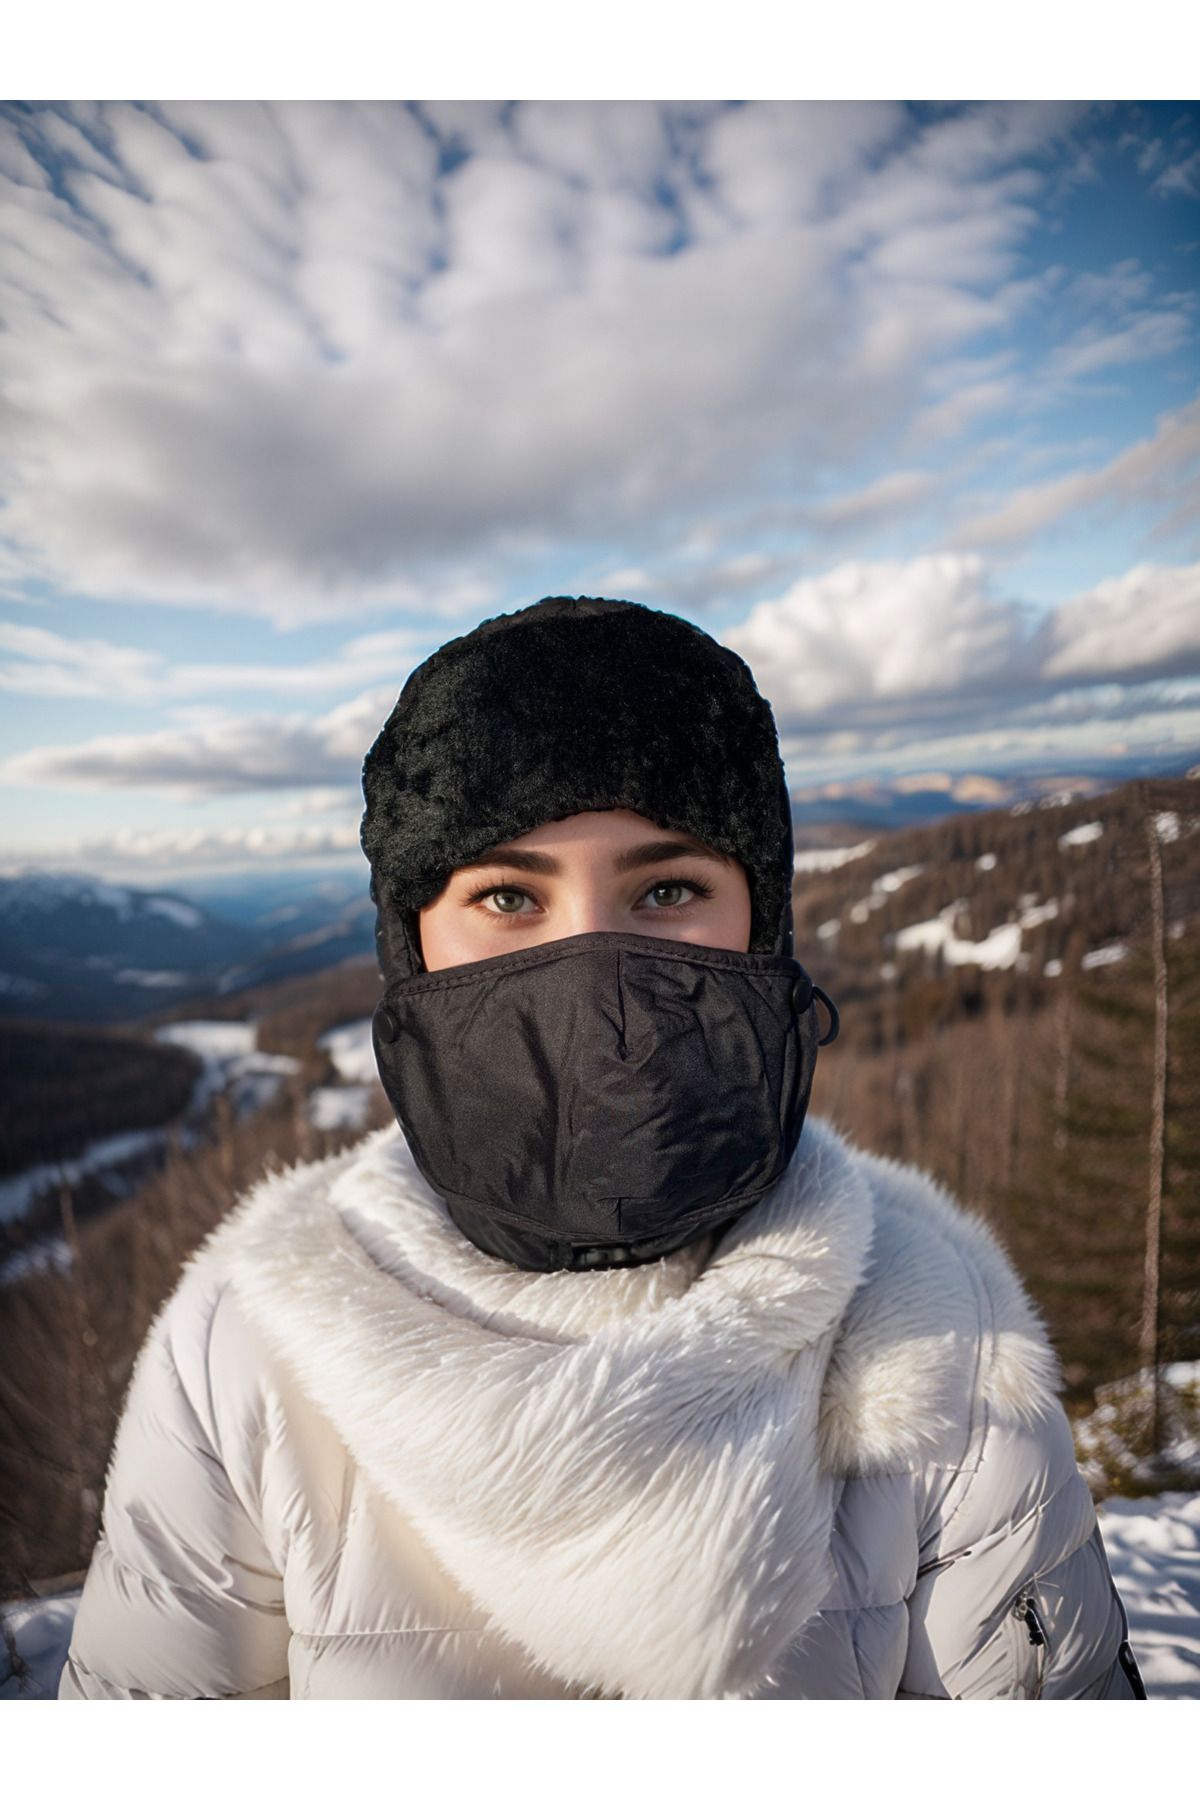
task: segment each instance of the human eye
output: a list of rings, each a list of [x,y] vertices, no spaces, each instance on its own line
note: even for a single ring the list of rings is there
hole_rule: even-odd
[[[648,909],[659,912],[676,912],[684,910],[698,899],[702,900],[711,897],[713,890],[710,884],[698,879],[689,878],[658,882],[652,885],[642,897],[643,904],[648,901],[652,902]],[[692,895],[691,899],[679,899],[684,895]],[[662,900],[663,895],[670,896]]]
[[[535,898],[523,888],[492,883],[479,886],[464,898],[464,905],[478,906],[481,911],[491,917],[514,917],[523,915],[526,911],[521,902],[528,900],[531,904],[530,910],[536,910]],[[489,906],[482,903],[489,900],[495,900],[495,906]]]

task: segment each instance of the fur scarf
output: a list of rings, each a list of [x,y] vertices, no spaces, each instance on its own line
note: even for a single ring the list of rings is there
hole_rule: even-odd
[[[488,1258],[457,1231],[392,1124],[319,1169],[286,1169],[251,1192],[212,1240],[243,1308],[375,1486],[400,1509],[465,1592],[539,1667],[604,1695],[727,1697],[752,1693],[819,1608],[834,1578],[829,1538],[845,1480],[962,1458],[983,1411],[1026,1419],[1057,1403],[1058,1369],[1044,1330],[997,1240],[922,1172],[854,1149],[827,1121],[810,1116],[785,1178],[716,1242],[705,1238],[653,1264],[597,1272],[526,1273]]]

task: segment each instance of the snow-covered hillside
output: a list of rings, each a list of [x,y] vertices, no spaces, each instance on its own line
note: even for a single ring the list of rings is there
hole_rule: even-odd
[[[154,1034],[158,1039],[190,1049],[202,1065],[184,1117],[175,1126],[183,1148],[199,1140],[215,1094],[225,1093],[238,1119],[271,1102],[283,1081],[301,1067],[297,1058],[268,1053],[257,1048],[258,1023],[193,1018],[159,1027]],[[119,1133],[94,1140],[77,1156],[34,1165],[0,1182],[0,1220],[15,1220],[28,1211],[38,1195],[63,1183],[76,1184],[87,1174],[102,1174],[112,1191],[121,1192],[125,1175],[139,1175],[149,1157],[165,1145],[169,1132],[163,1126],[144,1130]],[[70,1262],[66,1246],[55,1237],[6,1258],[0,1284],[22,1277],[29,1269],[48,1262],[61,1267]]]

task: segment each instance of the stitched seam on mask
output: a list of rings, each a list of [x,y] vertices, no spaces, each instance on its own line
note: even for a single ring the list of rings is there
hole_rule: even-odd
[[[560,939],[549,945],[503,954],[522,958],[521,962],[509,962],[501,969],[484,967],[465,975],[425,973],[405,978],[387,990],[385,998],[403,999],[413,994],[447,990],[498,977],[503,973],[542,965],[561,957],[586,954],[598,946],[590,942],[576,944],[574,939]],[[743,952],[733,956],[713,950],[710,955],[694,955],[711,947],[695,945],[679,946],[677,940],[655,939],[651,948],[625,943],[614,947],[647,957],[662,956],[668,960],[768,976],[790,976],[793,980],[801,966],[793,959],[758,953]],[[745,959],[753,957],[755,964],[767,964],[747,969]],[[486,959],[490,964],[502,961],[502,957]],[[579,934],[590,938],[598,934]]]

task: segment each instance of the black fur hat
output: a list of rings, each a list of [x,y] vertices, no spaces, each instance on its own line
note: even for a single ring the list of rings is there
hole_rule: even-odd
[[[692,623],[633,601],[557,596],[494,618],[442,646],[410,675],[362,767],[364,811],[359,838],[372,870],[371,894],[377,905],[376,941],[385,978],[422,970],[416,913],[440,892],[456,868],[525,831],[581,811],[630,808],[666,828],[689,832],[744,865],[752,904],[750,950],[791,954],[792,825],[789,799],[773,716],[744,661]]]

